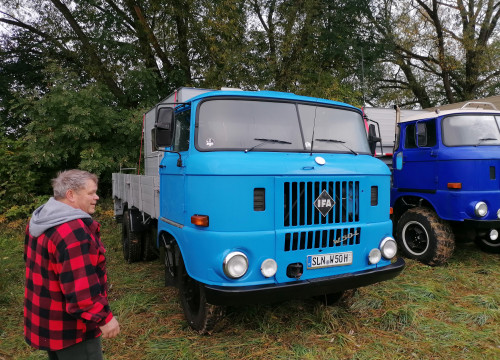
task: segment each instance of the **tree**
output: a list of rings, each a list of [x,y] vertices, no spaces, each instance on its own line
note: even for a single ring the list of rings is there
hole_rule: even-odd
[[[334,2],[323,0],[298,1],[260,0],[250,0],[249,5],[249,12],[256,19],[249,35],[255,45],[254,57],[264,56],[266,61],[260,63],[254,60],[261,81],[270,88],[282,91],[288,91],[360,103],[362,87],[360,83],[362,51],[366,54],[367,63],[373,61],[373,54],[377,52],[376,45],[371,40],[370,29],[362,25],[362,19],[367,16],[368,1],[355,1],[347,0]]]
[[[458,102],[497,94],[500,89],[500,38],[498,28],[498,22],[500,15],[500,2],[491,0],[411,0],[403,3],[391,0],[375,1],[370,19],[379,32],[379,41],[387,44],[384,66],[386,76],[379,78],[378,93],[372,94],[379,97],[384,93],[391,98],[391,94],[395,94],[398,103],[410,105],[418,104],[423,108],[439,104]]]

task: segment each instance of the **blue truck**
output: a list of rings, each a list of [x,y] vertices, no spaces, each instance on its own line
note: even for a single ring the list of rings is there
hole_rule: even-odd
[[[391,205],[393,213],[394,233],[400,249],[406,257],[411,258],[432,266],[444,264],[453,253],[456,241],[474,240],[481,249],[496,253],[500,252],[500,111],[490,104],[471,102],[458,109],[442,111],[416,112],[414,116],[407,116],[403,119],[391,120],[395,126],[395,142],[392,161],[393,177],[391,189]]]
[[[394,278],[404,269],[404,260],[396,257],[397,245],[392,236],[392,223],[390,219],[390,171],[384,163],[372,156],[361,109],[343,103],[279,92],[180,88],[144,116],[145,175],[134,175],[121,172],[113,174],[113,193],[116,218],[121,221],[124,259],[130,262],[149,258],[158,252],[165,267],[165,283],[179,288],[180,302],[189,325],[201,333],[209,331],[221,317],[225,306],[286,300],[292,298],[319,297],[330,303],[352,289]]]

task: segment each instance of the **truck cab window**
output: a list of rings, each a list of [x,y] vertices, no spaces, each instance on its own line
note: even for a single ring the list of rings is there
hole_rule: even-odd
[[[494,115],[473,114],[469,115],[457,115],[444,118],[442,122],[442,136],[444,145],[449,146],[485,146],[500,145],[500,132],[497,120]]]
[[[174,137],[173,146],[173,151],[187,151],[189,148],[190,124],[190,118],[191,112],[190,110],[186,110],[175,115]]]
[[[415,134],[416,134],[415,124],[410,124],[406,126],[405,131],[405,148],[409,149],[411,148],[415,148],[417,147]]]

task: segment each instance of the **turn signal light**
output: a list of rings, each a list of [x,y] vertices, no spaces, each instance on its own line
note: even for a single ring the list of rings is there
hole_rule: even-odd
[[[447,186],[450,189],[461,189],[462,187],[462,183],[448,183]]]
[[[206,215],[193,215],[191,218],[191,223],[198,226],[208,227],[209,225],[209,217]]]

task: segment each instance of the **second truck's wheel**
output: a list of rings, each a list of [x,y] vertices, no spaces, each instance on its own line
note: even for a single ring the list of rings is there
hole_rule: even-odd
[[[141,258],[141,239],[140,234],[131,231],[129,210],[125,210],[123,215],[122,228],[122,247],[124,258],[128,263],[138,262]]]
[[[500,253],[500,237],[499,237],[495,240],[491,240],[489,236],[485,235],[486,236],[479,236],[474,239],[475,242],[478,247],[482,250],[486,252],[493,253]]]
[[[193,279],[187,274],[182,256],[179,257],[179,265],[177,274],[180,299],[184,314],[191,328],[192,328],[201,334],[206,334],[210,333],[218,322],[224,317],[225,313],[224,307],[210,304],[207,303],[203,284]]]
[[[411,258],[432,266],[440,265],[446,262],[450,258],[453,253],[455,245],[453,234],[451,229],[448,223],[440,219],[435,212],[429,209],[420,207],[416,207],[408,210],[399,218],[396,228],[398,245],[406,257]]]

